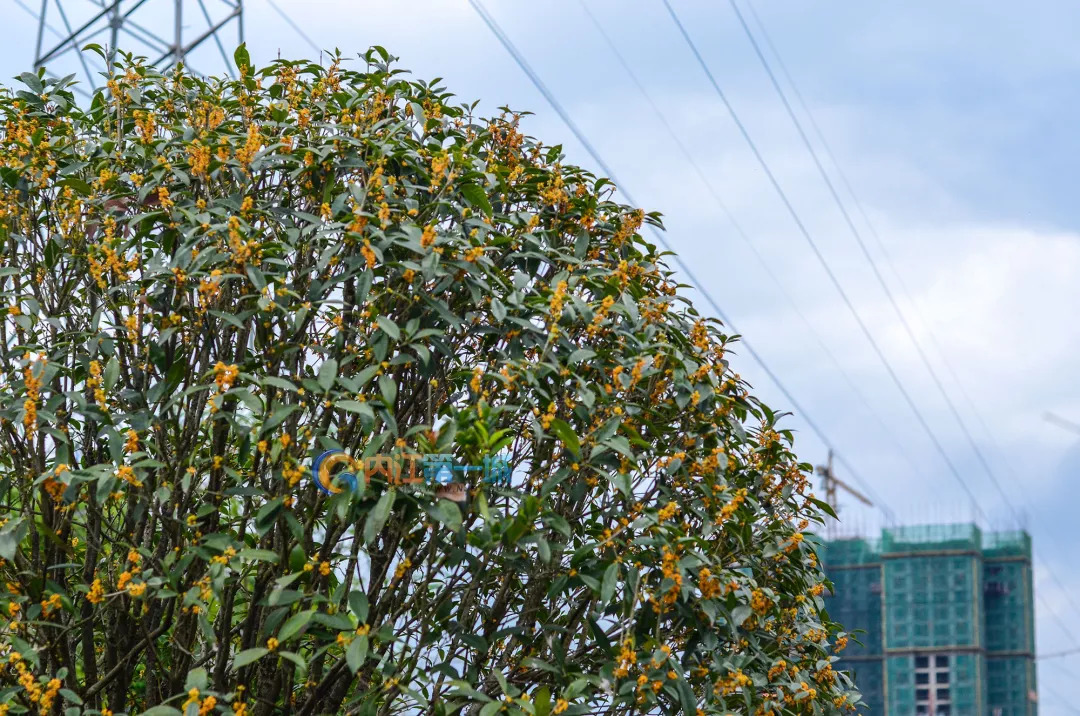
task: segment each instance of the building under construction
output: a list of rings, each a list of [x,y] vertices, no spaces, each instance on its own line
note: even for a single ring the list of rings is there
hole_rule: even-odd
[[[975,525],[966,524],[892,528],[883,530],[879,539],[841,539],[825,542],[822,559],[835,591],[825,602],[830,617],[856,636],[841,654],[840,668],[852,672],[866,703],[859,713],[871,715],[1035,716],[1037,708],[1031,542],[1027,532],[982,533]]]

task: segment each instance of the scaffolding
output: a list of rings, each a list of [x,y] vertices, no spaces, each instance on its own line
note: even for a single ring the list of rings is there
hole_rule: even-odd
[[[922,714],[1034,716],[1036,708],[1030,536],[1023,532],[984,533],[971,523],[884,528],[879,539],[850,538],[823,543],[820,555],[834,590],[825,603],[829,616],[855,635],[862,645],[850,644],[840,666],[851,673],[864,696],[859,714]]]

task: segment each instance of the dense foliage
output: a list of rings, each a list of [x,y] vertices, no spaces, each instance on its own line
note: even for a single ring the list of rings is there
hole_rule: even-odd
[[[128,57],[87,109],[75,105],[68,82],[23,74],[23,88],[0,91],[0,370],[0,578],[0,713],[470,713],[823,713],[841,709],[856,697],[832,664],[845,639],[821,612],[823,576],[803,533],[821,514],[775,414],[755,400],[727,363],[733,340],[680,297],[672,274],[638,230],[659,217],[613,202],[614,188],[522,133],[516,113],[481,121],[436,84],[408,80],[380,48],[350,65],[284,61],[254,70],[240,48],[238,81],[156,71]],[[379,479],[328,499],[310,480],[311,457],[331,447],[366,456],[402,451],[451,454],[472,465],[505,449],[515,470],[512,487],[474,484],[464,506],[437,497],[429,485],[401,486]]]

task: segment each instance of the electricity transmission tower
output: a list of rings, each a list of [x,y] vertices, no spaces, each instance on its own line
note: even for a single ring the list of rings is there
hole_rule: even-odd
[[[95,89],[103,83],[100,73],[107,70],[118,50],[146,57],[161,70],[183,60],[192,71],[223,61],[227,71],[232,72],[232,49],[243,41],[243,0],[41,0],[35,48],[34,68],[45,66],[52,75],[76,74],[84,88]],[[106,49],[106,62],[95,54],[81,51],[89,43],[96,43]],[[236,39],[224,38],[235,26]]]

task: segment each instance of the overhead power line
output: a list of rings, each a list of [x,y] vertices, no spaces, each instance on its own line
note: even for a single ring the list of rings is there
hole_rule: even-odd
[[[1018,520],[1017,515],[982,450],[975,440],[932,365],[915,333],[900,308],[860,233],[852,219],[792,107],[784,91],[749,27],[735,0],[728,0],[758,59],[766,72],[801,140],[810,155],[832,198],[859,247],[919,357],[984,470],[1006,505]]]
[[[907,462],[913,473],[918,472],[907,451],[903,449],[892,430],[890,430],[864,393],[845,370],[833,351],[814,328],[793,297],[784,282],[779,279],[765,258],[737,220],[701,167],[637,75],[601,23],[589,8],[587,0],[577,0],[580,6],[621,66],[678,148],[684,159],[693,169],[721,212],[730,223],[741,240],[749,249],[766,274],[787,301],[793,311],[852,391],[888,437],[901,458]],[[891,510],[882,503],[883,509],[891,519]],[[881,504],[878,498],[873,500]]]
[[[712,73],[669,0],[662,0],[677,28],[733,120],[740,133],[750,148],[760,166],[798,228],[799,232],[807,242],[849,311],[893,382],[954,477],[968,496],[978,513],[984,520],[989,520],[975,494],[951,459],[914,400],[861,317],[800,216],[754,141],[748,130]]]
[[[322,50],[301,28],[274,0],[265,0],[277,14],[317,53],[321,53]]]
[[[637,205],[624,183],[620,182],[611,168],[532,68],[524,57],[479,0],[468,0],[472,7],[541,94],[570,130],[607,177],[614,181],[631,204]],[[811,418],[751,344],[743,336],[740,342],[823,444],[835,450],[832,442]],[[672,257],[677,266],[687,277],[692,285],[703,297],[719,318],[736,334],[741,333],[689,267],[677,253],[671,253]],[[872,488],[847,462],[842,461],[861,487],[872,493]],[[650,226],[658,242],[670,251],[671,247],[662,233]]]
[[[982,467],[1017,524],[1022,522],[1012,499],[1006,494],[982,448],[978,445],[931,363],[920,342],[900,308],[816,152],[777,78],[748,25],[735,0],[728,0],[757,57],[765,70],[785,109],[845,221],[924,365]],[[862,206],[835,156],[831,152],[810,110],[793,80],[762,22],[753,9],[752,3],[747,0],[747,4],[778,64],[829,155],[834,166],[886,257],[892,263],[878,233]],[[1046,560],[1040,559],[1049,575],[1075,611],[1080,615],[1080,608]],[[961,392],[966,396],[958,378],[949,365],[944,353],[938,344],[937,349]],[[982,424],[985,431],[996,445],[996,441],[968,398],[972,412]],[[906,293],[907,289],[894,266],[892,270]],[[1041,557],[1033,546],[1033,557]],[[1062,621],[1049,606],[1057,621]],[[908,302],[915,304],[908,293]],[[1012,473],[1011,465],[1006,461],[1006,465]]]

